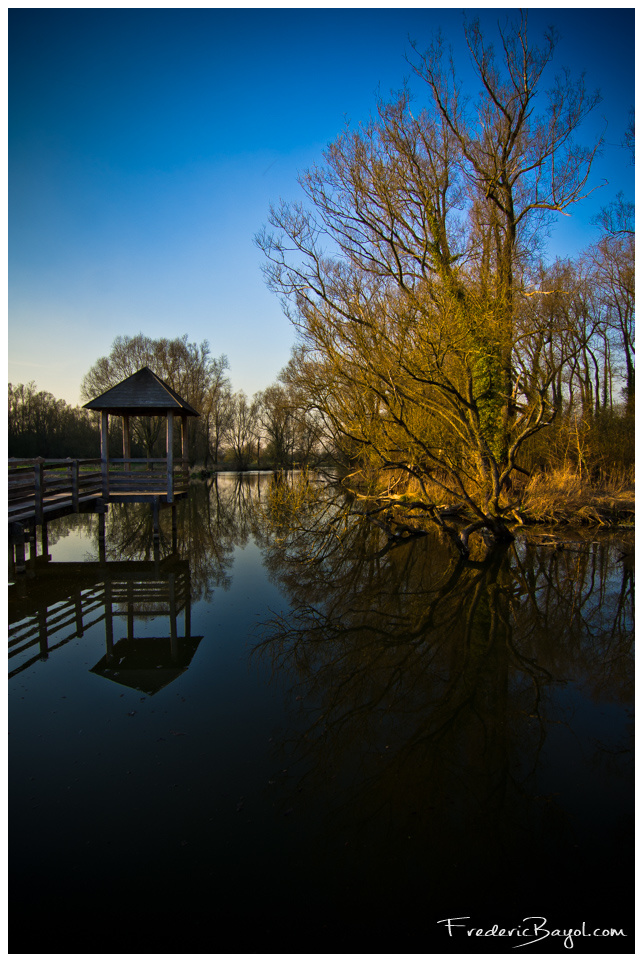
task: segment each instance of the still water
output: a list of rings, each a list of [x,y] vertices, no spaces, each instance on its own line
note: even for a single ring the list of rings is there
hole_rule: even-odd
[[[110,506],[101,543],[97,514],[50,522],[45,549],[9,586],[10,951],[57,953],[441,952],[459,954],[527,952],[565,952],[558,929],[623,930],[624,936],[573,938],[575,952],[633,952],[633,532],[571,536],[565,545],[517,543],[486,564],[459,564],[448,547],[430,535],[387,551],[378,529],[338,524],[336,508],[308,507],[304,524],[275,526],[266,513],[271,475],[220,475],[215,483],[194,485],[174,514],[162,513],[161,542],[154,543],[149,506]],[[526,935],[469,935],[446,918],[479,930],[540,927],[538,943]]]

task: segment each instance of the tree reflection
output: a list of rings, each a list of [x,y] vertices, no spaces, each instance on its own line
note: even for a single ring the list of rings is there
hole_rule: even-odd
[[[249,488],[250,482],[237,474],[219,478],[215,475],[208,484],[192,484],[189,497],[178,502],[174,507],[161,510],[157,550],[162,558],[174,553],[190,562],[192,592],[194,600],[210,600],[216,588],[228,589],[231,583],[234,547],[246,543],[254,527],[254,499]],[[109,560],[151,560],[155,550],[152,509],[149,504],[123,504],[113,503],[110,507],[106,520],[106,555]]]
[[[120,657],[119,678],[125,677],[124,664],[150,690],[160,683],[144,675],[168,662],[171,677],[176,677],[177,665],[184,670],[196,649],[189,629],[191,605],[202,598],[209,602],[217,588],[230,588],[235,546],[245,544],[258,523],[256,483],[238,476],[228,476],[209,485],[192,485],[189,497],[161,511],[156,537],[152,503],[112,503],[106,512],[62,517],[42,528],[42,553],[31,552],[27,574],[9,587],[9,654],[15,659],[11,674],[18,673],[79,636],[99,620],[105,623],[107,653],[104,668],[112,670],[116,655]],[[64,562],[54,561],[46,548],[72,532],[82,533],[91,546],[82,561]],[[138,644],[133,624],[161,617],[169,618],[170,633],[166,638],[163,624],[158,646]],[[126,621],[127,636],[119,641],[113,637],[112,621],[119,616]],[[177,632],[176,619],[181,612],[186,616],[183,637]]]
[[[392,863],[411,837],[418,851],[431,852],[437,871],[429,886],[436,894],[450,884],[461,889],[464,864],[478,881],[516,866],[524,856],[567,851],[572,843],[567,802],[551,791],[552,753],[546,754],[548,742],[555,746],[560,724],[580,743],[586,736],[574,716],[584,698],[625,706],[632,698],[633,571],[629,546],[606,540],[565,545],[517,543],[477,564],[454,559],[448,547],[432,536],[390,548],[373,528],[360,523],[340,498],[302,504],[302,493],[296,511],[288,512],[293,500],[276,498],[262,541],[267,569],[290,600],[290,610],[266,623],[256,656],[270,661],[273,671],[290,676],[300,711],[281,747],[304,772],[299,787],[299,805],[323,795],[335,816],[335,832],[351,846],[365,845],[372,832],[389,841]],[[614,777],[624,779],[631,756],[627,733],[605,731],[591,740],[590,779],[607,767]],[[577,847],[565,870],[580,872],[582,859]],[[331,788],[340,784],[346,788],[337,805]]]

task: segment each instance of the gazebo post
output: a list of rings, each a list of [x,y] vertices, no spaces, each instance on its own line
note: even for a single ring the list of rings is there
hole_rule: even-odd
[[[167,497],[168,503],[173,503],[173,424],[174,418],[172,409],[168,409],[167,414],[167,444],[166,448],[167,468]]]
[[[130,419],[129,415],[123,415],[122,418],[123,440],[123,457],[125,462],[123,468],[125,472],[129,472],[132,469],[128,459],[130,458],[131,454],[130,425]]]
[[[187,419],[187,415],[181,414],[181,437],[182,459],[182,467],[184,472],[187,472],[189,460],[188,453],[188,440]]]
[[[108,424],[109,418],[107,410],[101,411],[101,464],[102,488],[103,498],[109,498],[109,459],[108,436]]]

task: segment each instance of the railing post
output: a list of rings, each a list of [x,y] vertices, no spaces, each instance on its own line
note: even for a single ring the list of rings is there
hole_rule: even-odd
[[[79,464],[78,460],[73,460],[71,466],[72,503],[73,510],[78,513],[79,507]]]
[[[44,459],[38,458],[34,465],[34,497],[35,519],[36,523],[42,523],[43,517],[44,485],[44,471],[43,469]]]
[[[84,633],[83,622],[83,613],[82,606],[83,602],[81,589],[77,589],[74,594],[75,615],[76,621],[76,632],[78,637],[82,637]]]
[[[39,637],[39,641],[40,657],[41,661],[46,661],[48,657],[48,644],[47,621],[47,609],[45,605],[42,605],[38,611]]]
[[[109,667],[114,663],[113,621],[112,600],[112,583],[106,575],[104,582],[104,604],[105,620],[106,642],[106,662]]]

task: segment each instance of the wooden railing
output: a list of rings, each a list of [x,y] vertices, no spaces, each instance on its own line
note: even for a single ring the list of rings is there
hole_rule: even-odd
[[[133,490],[140,493],[146,492],[164,494],[168,489],[168,475],[167,458],[147,458],[141,459],[129,458],[127,459],[110,459],[108,481],[110,495]],[[187,466],[179,461],[174,463],[172,475],[172,490],[178,490],[189,482],[189,471]]]
[[[101,459],[46,459],[23,460],[10,459],[8,477],[8,508],[9,522],[28,520],[35,518],[36,523],[42,523],[48,513],[65,509],[76,512],[83,503],[101,496]]]
[[[41,525],[48,514],[64,511],[77,512],[83,504],[97,498],[118,498],[119,494],[168,495],[168,485],[172,493],[185,490],[189,479],[188,467],[181,461],[176,462],[169,478],[166,458],[140,459],[129,458],[109,460],[107,467],[100,459],[9,459],[8,484],[8,514],[10,523],[34,520]]]

